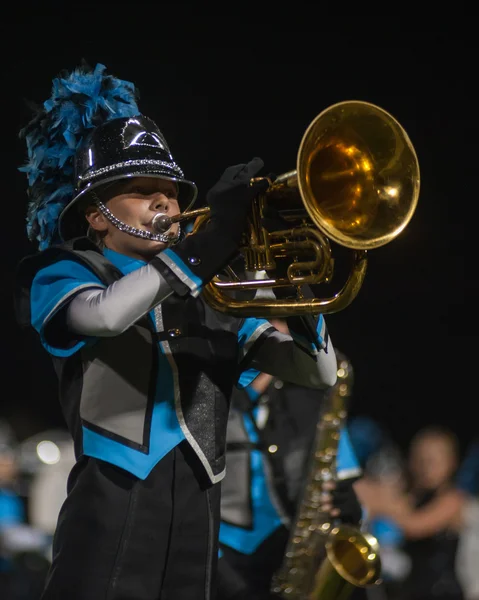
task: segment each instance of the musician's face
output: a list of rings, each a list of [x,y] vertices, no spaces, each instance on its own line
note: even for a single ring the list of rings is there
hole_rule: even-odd
[[[15,480],[18,474],[18,465],[13,452],[3,451],[5,452],[0,453],[0,485],[10,486]]]
[[[447,482],[456,468],[457,462],[457,458],[455,449],[450,439],[438,433],[428,433],[417,438],[412,445],[409,458],[411,471],[417,486],[426,489],[434,489]]]
[[[178,201],[178,188],[175,182],[163,179],[146,177],[136,177],[120,181],[103,191],[100,198],[115,217],[127,225],[154,233],[152,226],[153,219],[158,212],[164,213],[170,216],[177,215],[180,211]],[[86,212],[86,217],[91,227],[102,236],[105,246],[120,253],[142,260],[148,260],[165,248],[167,244],[137,237],[120,230],[111,223],[96,206],[90,206]],[[174,224],[169,232],[177,234],[178,224]]]

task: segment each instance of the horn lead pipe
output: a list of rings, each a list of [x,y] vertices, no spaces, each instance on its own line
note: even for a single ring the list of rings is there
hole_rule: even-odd
[[[199,216],[209,214],[210,210],[209,207],[206,207],[198,209],[172,216],[169,216],[163,213],[157,213],[153,219],[152,226],[156,233],[162,233],[167,231],[173,224],[187,220],[193,219]]]

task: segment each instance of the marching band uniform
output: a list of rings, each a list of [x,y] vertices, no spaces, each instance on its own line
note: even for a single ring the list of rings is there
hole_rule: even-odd
[[[139,112],[134,85],[105,74],[105,66],[97,65],[96,69],[65,74],[54,81],[53,96],[24,132],[30,157],[25,169],[29,178],[28,234],[40,249],[20,262],[17,279],[16,308],[20,323],[35,330],[53,362],[59,382],[59,401],[75,447],[76,463],[69,477],[67,498],[62,506],[54,539],[53,562],[42,600],[58,599],[198,600],[214,598],[220,502],[220,482],[225,474],[225,439],[230,396],[234,387],[243,388],[259,369],[322,389],[336,383],[336,358],[322,315],[316,319],[313,338],[297,318],[289,336],[280,333],[264,319],[230,317],[214,310],[202,299],[201,290],[238,250],[239,239],[255,187],[248,184],[264,163],[259,159],[228,168],[207,196],[212,218],[203,232],[173,239],[125,224],[110,211],[104,195],[112,185],[119,190],[133,178],[152,178],[176,182],[181,211],[191,207],[197,192],[173,158],[163,134],[152,120]],[[144,261],[101,245],[89,235],[83,210],[92,202],[117,229],[139,238],[164,242],[168,247]],[[67,142],[68,152],[62,151],[61,142]]]

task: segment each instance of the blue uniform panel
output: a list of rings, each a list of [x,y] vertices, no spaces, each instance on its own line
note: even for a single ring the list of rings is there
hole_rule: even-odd
[[[0,490],[0,527],[23,523],[25,522],[25,515],[23,503],[19,496],[12,492],[7,490]]]
[[[265,319],[250,317],[245,318],[238,332],[238,340],[240,348],[244,349],[247,344],[251,341],[253,336],[258,334],[257,333],[260,328],[271,327],[271,324]]]
[[[34,278],[31,289],[31,315],[32,325],[39,334],[42,344],[48,352],[55,356],[62,357],[71,356],[87,343],[93,340],[85,338],[75,341],[69,348],[61,348],[50,345],[45,337],[45,324],[68,300],[76,292],[90,288],[105,287],[103,283],[86,267],[74,261],[68,260],[62,260],[40,270]]]
[[[404,535],[400,527],[392,520],[385,517],[374,517],[369,524],[369,530],[372,535],[376,537],[380,545],[398,547],[404,540]]]
[[[249,386],[260,373],[260,372],[254,369],[247,369],[241,373],[237,385],[237,387],[241,389],[246,388]]]
[[[245,318],[238,332],[238,340],[240,352],[244,356],[246,356],[249,350],[254,344],[262,332],[271,327],[271,324],[265,319],[249,317],[250,318]],[[245,388],[250,385],[255,378],[259,375],[259,371],[252,369],[247,369],[242,372],[237,383],[237,387],[241,389]]]
[[[346,479],[358,476],[361,474],[362,470],[351,443],[348,431],[346,427],[342,427],[340,433],[340,438],[338,448],[337,465],[337,475],[338,479]]]
[[[316,326],[316,339],[317,345],[312,343],[310,340],[301,335],[297,332],[293,330],[290,330],[290,334],[297,343],[305,348],[309,351],[313,352],[317,351],[321,348],[325,349],[327,346],[327,333],[326,324],[324,318],[322,314],[319,314]]]

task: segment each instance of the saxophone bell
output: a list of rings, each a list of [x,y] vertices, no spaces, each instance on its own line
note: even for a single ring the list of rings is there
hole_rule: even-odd
[[[349,525],[343,524],[332,528],[325,541],[326,556],[322,562],[315,576],[312,590],[307,600],[346,600],[356,587],[369,587],[373,585],[379,585],[382,581],[380,577],[381,563],[379,552],[379,545],[377,539],[369,533]]]

